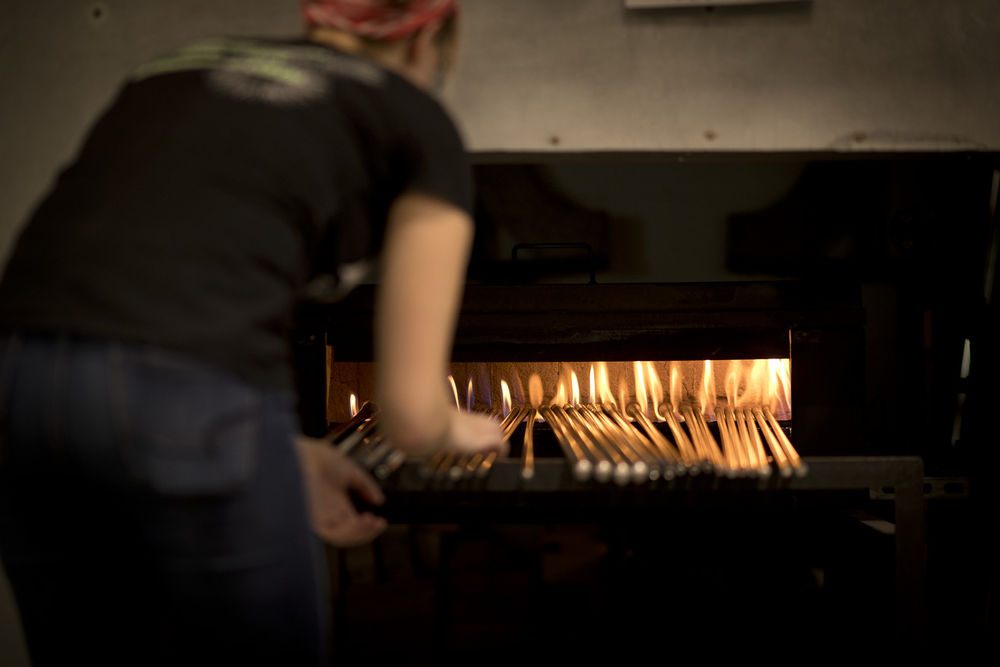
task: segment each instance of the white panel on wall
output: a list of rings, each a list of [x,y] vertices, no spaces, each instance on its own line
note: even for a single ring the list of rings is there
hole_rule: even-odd
[[[962,150],[1000,147],[1000,91],[996,73],[1000,71],[1000,2],[993,0],[823,0],[706,8],[630,10],[619,0],[467,0],[465,71],[451,95],[475,150],[601,150]]]

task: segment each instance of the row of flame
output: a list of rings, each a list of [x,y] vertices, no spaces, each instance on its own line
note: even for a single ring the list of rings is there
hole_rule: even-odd
[[[707,419],[716,420],[716,408],[723,400],[725,406],[733,408],[768,408],[780,419],[789,419],[791,411],[790,359],[757,359],[753,360],[728,360],[724,378],[723,395],[718,396],[713,360],[705,360],[701,377],[693,387],[683,378],[680,362],[671,362],[667,365],[669,380],[666,391],[653,362],[632,361],[633,388],[622,373],[617,379],[618,391],[614,393],[607,362],[596,362],[589,365],[589,392],[584,396],[578,374],[571,364],[563,364],[554,392],[546,392],[540,374],[529,374],[527,398],[529,406],[595,404],[614,405],[623,411],[632,403],[638,404],[647,417],[655,421],[665,421],[667,405],[683,421],[682,407],[697,406]],[[500,381],[502,416],[509,414],[515,399],[523,400],[524,392],[519,373],[512,372],[509,383],[506,379]],[[474,380],[471,376],[467,378],[464,408],[469,411],[476,409]],[[457,409],[463,409],[454,375],[449,375],[448,380]],[[358,411],[358,397],[352,393],[349,399],[351,416]],[[492,391],[486,394],[492,407]],[[552,396],[548,402],[544,400],[545,395]]]

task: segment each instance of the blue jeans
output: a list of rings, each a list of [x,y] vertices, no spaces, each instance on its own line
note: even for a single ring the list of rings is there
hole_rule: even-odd
[[[323,555],[308,523],[302,479],[292,439],[298,427],[290,394],[260,390],[229,374],[157,348],[77,338],[0,336],[0,552],[20,610],[34,666],[82,663],[143,665],[236,664],[313,665],[325,663],[329,623]]]

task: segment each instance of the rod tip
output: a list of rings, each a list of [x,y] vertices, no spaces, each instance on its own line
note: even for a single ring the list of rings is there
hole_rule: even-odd
[[[594,476],[596,480],[603,483],[608,481],[611,479],[613,468],[610,462],[606,460],[602,460],[597,463],[594,469]]]
[[[624,486],[627,485],[631,477],[631,470],[629,465],[623,462],[622,462],[615,465],[613,476],[614,482],[620,486]]]

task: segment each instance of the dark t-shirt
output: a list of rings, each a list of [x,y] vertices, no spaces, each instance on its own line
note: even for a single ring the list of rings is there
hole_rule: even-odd
[[[294,301],[314,276],[328,273],[349,284],[357,279],[360,266],[379,252],[389,204],[407,190],[437,196],[469,211],[472,191],[465,153],[455,127],[437,101],[401,77],[366,61],[311,42],[246,39],[213,39],[195,43],[140,68],[90,133],[76,162],[65,171],[24,229],[0,287],[0,329],[64,333],[157,344],[232,370],[259,386],[290,387],[289,338]]]

